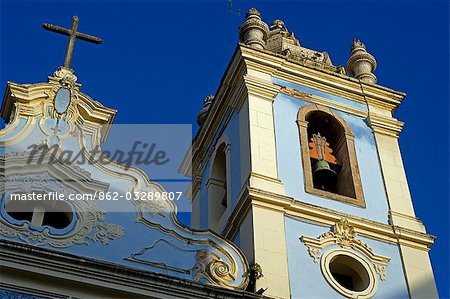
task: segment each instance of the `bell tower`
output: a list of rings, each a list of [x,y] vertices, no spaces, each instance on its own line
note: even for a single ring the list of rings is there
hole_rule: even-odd
[[[415,214],[397,140],[404,124],[392,116],[404,98],[404,93],[377,84],[375,59],[361,41],[354,39],[346,67],[333,65],[328,53],[305,48],[281,20],[274,20],[269,27],[256,9],[251,8],[239,30],[239,42],[215,96],[207,97],[197,119],[200,128],[193,142],[192,163],[186,162],[182,169],[187,173],[192,171],[192,227],[202,229],[208,228],[236,243],[253,266],[249,274],[256,282],[254,291],[264,291],[264,295],[275,298],[337,298],[343,296],[349,298],[391,297],[438,298],[428,252],[434,241]]]

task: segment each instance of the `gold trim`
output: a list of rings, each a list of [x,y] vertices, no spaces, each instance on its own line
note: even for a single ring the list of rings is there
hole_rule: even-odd
[[[351,215],[299,201],[291,197],[249,187],[244,187],[239,198],[239,203],[229,218],[223,234],[229,239],[233,239],[251,207],[255,205],[278,211],[283,211],[286,217],[293,217],[302,221],[308,221],[323,225],[331,226],[341,219],[345,217],[354,228],[358,235],[386,243],[398,245],[403,245],[425,251],[428,251],[433,244],[435,237],[431,235],[418,231],[374,221],[356,216]]]
[[[404,124],[403,122],[399,121],[394,118],[390,118],[373,113],[369,113],[365,120],[368,126],[372,128],[374,132],[380,133],[385,135],[392,136],[398,138],[403,128]]]
[[[366,99],[362,93],[360,85],[358,80],[345,75],[335,73],[331,73],[305,66],[281,56],[274,55],[270,52],[255,49],[241,44],[239,48],[248,68],[263,72],[279,78],[322,91],[349,99],[364,104],[368,104],[375,107],[393,112],[401,103],[406,94],[375,84],[369,84],[363,83]]]
[[[375,254],[370,246],[361,240],[357,238],[357,234],[353,226],[349,224],[348,219],[343,218],[332,226],[330,231],[321,235],[317,238],[313,238],[306,236],[301,236],[300,239],[308,249],[313,248],[318,250],[322,250],[327,247],[337,244],[342,248],[350,248],[355,250],[367,257],[372,263],[386,266],[389,262],[390,258]],[[314,261],[317,262],[317,252],[316,252],[308,250]],[[311,255],[311,251],[315,254]]]

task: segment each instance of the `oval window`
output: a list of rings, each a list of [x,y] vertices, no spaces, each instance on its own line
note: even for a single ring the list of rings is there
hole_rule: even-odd
[[[321,259],[321,266],[323,274],[327,281],[336,291],[349,298],[370,298],[375,293],[377,284],[375,272],[372,265],[361,257],[350,251],[346,250],[334,250],[324,254]]]
[[[329,266],[330,272],[334,279],[342,286],[352,291],[360,292],[366,290],[369,286],[370,280],[368,272],[362,264],[357,260],[353,258],[346,255],[336,255],[330,262]]]

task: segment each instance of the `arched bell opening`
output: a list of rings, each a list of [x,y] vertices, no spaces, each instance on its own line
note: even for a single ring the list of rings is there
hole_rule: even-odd
[[[355,147],[355,138],[351,131],[350,127],[340,115],[329,108],[321,105],[314,104],[300,108],[298,112],[297,119],[301,147],[301,151],[305,188],[306,192],[319,195],[328,198],[356,205],[365,208],[365,204]]]
[[[311,162],[314,188],[354,198],[356,197],[352,176],[348,150],[346,139],[345,128],[333,116],[322,111],[312,111],[307,115],[306,120],[308,123],[309,154]]]

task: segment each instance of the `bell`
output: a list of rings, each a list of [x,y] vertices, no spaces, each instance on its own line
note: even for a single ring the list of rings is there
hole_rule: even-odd
[[[330,168],[330,166],[328,162],[324,160],[318,160],[315,165],[313,175],[314,184],[315,188],[333,192],[335,189],[337,184],[338,176],[336,172]]]

